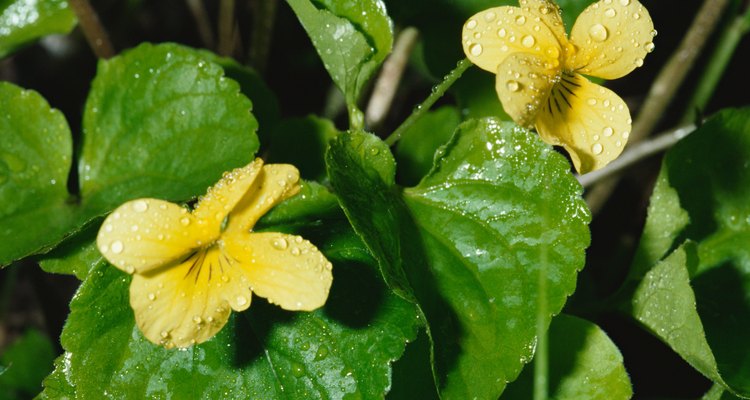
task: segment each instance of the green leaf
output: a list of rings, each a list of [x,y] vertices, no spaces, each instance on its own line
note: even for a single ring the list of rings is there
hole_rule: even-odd
[[[303,178],[313,180],[322,180],[326,177],[324,155],[329,141],[339,133],[331,121],[311,115],[303,118],[287,119],[278,124],[273,131],[270,140],[267,162],[272,163],[290,163],[298,167]]]
[[[398,163],[398,174],[404,185],[415,185],[431,170],[435,153],[438,148],[448,142],[453,133],[460,122],[460,116],[457,108],[445,106],[425,114],[404,132],[397,145],[395,156]]]
[[[47,337],[35,330],[30,330],[7,348],[0,357],[0,398],[9,400],[29,398],[39,393],[42,389],[41,384],[44,377],[51,371],[55,355],[51,341]]]
[[[237,83],[223,76],[222,68],[201,57],[202,52],[172,44],[155,45],[145,44],[101,63],[86,106],[83,126],[84,141],[78,169],[81,186],[79,198],[74,198],[65,190],[72,150],[70,131],[62,114],[53,109],[37,94],[6,83],[0,83],[0,108],[8,111],[0,115],[0,129],[5,135],[0,147],[0,223],[0,266],[25,256],[46,251],[89,221],[131,199],[141,197],[154,197],[173,200],[187,200],[205,191],[223,172],[248,163],[258,149],[257,123],[250,111],[251,102],[241,94]]]
[[[386,146],[375,137],[360,133],[349,133],[334,140],[326,158],[332,184],[351,223],[378,261],[382,273],[391,287],[406,298],[416,297],[427,318],[434,343],[436,366],[445,398],[496,398],[508,382],[514,379],[531,356],[534,343],[539,275],[547,276],[549,318],[558,312],[574,288],[577,271],[583,266],[585,249],[589,243],[589,212],[580,196],[581,188],[569,172],[569,164],[534,134],[496,120],[468,121],[460,126],[451,143],[440,150],[434,169],[417,187],[400,192],[393,184],[394,162]]]
[[[3,58],[25,44],[50,34],[64,34],[70,32],[76,24],[75,14],[69,9],[67,0],[0,0],[0,58]]]
[[[317,2],[318,6],[309,0],[287,0],[306,31],[334,82],[344,94],[350,108],[355,107],[365,85],[391,50],[393,40],[391,23],[382,0],[343,1],[339,0],[324,0]]]
[[[0,244],[0,266],[33,252],[42,250],[53,241],[62,238],[72,226],[75,209],[66,203],[69,197],[66,187],[66,183],[71,162],[72,144],[70,131],[62,113],[51,108],[38,93],[25,90],[9,83],[0,82],[0,130],[3,138],[0,142]]]
[[[181,201],[201,193],[218,179],[222,172],[248,163],[258,149],[257,122],[251,113],[252,103],[241,94],[237,83],[225,77],[221,67],[202,58],[193,50],[174,44],[153,45],[144,44],[110,60],[102,60],[88,99],[84,116],[84,145],[79,166],[83,204],[100,214],[127,200],[147,196]]]
[[[314,240],[334,264],[334,285],[324,308],[308,313],[287,312],[260,299],[254,299],[252,307],[246,312],[236,313],[216,337],[202,344],[183,350],[167,350],[152,344],[142,337],[134,323],[133,312],[128,304],[129,277],[102,261],[86,277],[71,304],[71,312],[61,338],[66,353],[57,370],[48,378],[42,398],[55,398],[62,393],[75,398],[109,397],[127,399],[172,397],[177,398],[342,398],[383,398],[390,386],[390,363],[402,356],[406,343],[416,337],[419,324],[414,306],[387,292],[371,265],[341,256],[348,253],[337,244],[345,242],[361,248],[351,230],[331,229],[308,239]]]
[[[603,330],[591,322],[563,314],[552,319],[549,330],[549,394],[551,399],[564,400],[630,399],[633,393],[629,377],[625,369],[620,351]],[[504,394],[502,399],[533,399],[533,373],[536,359],[523,370],[516,382],[512,383]]]
[[[750,165],[750,108],[722,111],[668,152],[663,163],[660,181],[653,195],[647,222],[639,254],[650,254],[645,260],[656,258],[664,251],[687,239],[697,243],[697,260],[679,254],[689,251],[681,248],[649,271],[638,289],[644,294],[634,299],[634,315],[704,375],[725,386],[728,390],[741,397],[750,397],[750,351],[745,333],[750,330],[750,248],[746,245],[750,237],[750,176],[747,172]],[[662,277],[667,274],[675,280],[660,292],[661,302],[653,304],[667,317],[650,320],[637,307],[637,300],[646,295],[651,282],[658,286],[666,284]],[[694,329],[675,329],[674,314],[689,321]],[[652,246],[647,238],[656,238],[657,246]],[[658,223],[671,220],[660,230]]]
[[[455,94],[459,107],[462,111],[466,119],[475,119],[487,117],[495,117],[501,119],[510,121],[511,119],[505,112],[499,99],[495,86],[495,76],[477,68],[471,68],[465,72],[450,90]]]

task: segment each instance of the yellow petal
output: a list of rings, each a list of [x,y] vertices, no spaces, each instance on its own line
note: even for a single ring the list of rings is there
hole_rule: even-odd
[[[496,80],[496,90],[505,111],[519,125],[529,127],[533,124],[540,105],[546,105],[545,101],[549,95],[554,82],[558,79],[559,70],[548,65],[546,66],[543,58],[527,53],[515,53],[507,58],[497,71]]]
[[[326,301],[332,281],[332,269],[331,264],[314,245],[298,236],[279,233],[264,232],[260,233],[240,234],[225,238],[226,249],[241,265],[254,293],[287,310],[299,310],[310,311],[322,306]]]
[[[579,16],[571,31],[570,42],[579,49],[567,63],[567,67],[579,73],[610,79],[622,77],[643,64],[646,54],[654,49],[653,38],[656,33],[649,12],[636,0],[601,0],[586,8]]]
[[[549,27],[556,36],[561,44],[562,45],[567,41],[567,34],[561,18],[561,11],[558,5],[554,1],[546,0],[519,0],[519,4],[521,8],[534,14],[542,20],[547,27]]]
[[[175,204],[155,199],[138,199],[124,204],[112,212],[101,225],[97,238],[97,244],[100,251],[109,262],[127,273],[140,273],[175,261],[187,255],[191,250],[216,239],[216,235],[207,230],[184,208]]]
[[[137,325],[146,338],[152,342],[168,348],[175,347],[186,347],[206,341],[215,335],[226,323],[232,309],[243,310],[250,306],[251,294],[249,286],[242,272],[228,256],[216,245],[197,252],[181,264],[169,268],[159,269],[147,274],[134,274],[130,289],[130,302],[134,312]]]
[[[582,76],[577,74],[572,75],[564,74],[560,82],[554,87],[547,104],[542,107],[537,117],[536,127],[542,139],[551,144],[564,146],[570,154],[576,169],[579,173],[586,173],[604,167],[621,153],[627,141],[631,128],[631,120],[628,108],[622,99],[609,89],[592,83]]]
[[[285,199],[298,193],[300,189],[299,184],[299,172],[294,166],[287,164],[268,164],[263,167],[251,189],[233,210],[226,228],[226,232],[248,232],[262,216],[274,206]]]
[[[218,234],[222,223],[227,216],[247,193],[253,190],[252,187],[257,177],[262,169],[263,163],[262,159],[258,158],[246,166],[224,173],[222,177],[215,185],[208,189],[206,195],[202,196],[195,207],[194,214],[197,218],[205,223]]]
[[[476,65],[485,70],[495,73],[508,56],[517,52],[531,53],[548,59],[550,63],[556,66],[560,64],[561,48],[561,40],[565,41],[565,37],[558,38],[539,15],[518,7],[497,7],[485,10],[473,16],[464,24],[462,39],[464,51],[468,58]]]

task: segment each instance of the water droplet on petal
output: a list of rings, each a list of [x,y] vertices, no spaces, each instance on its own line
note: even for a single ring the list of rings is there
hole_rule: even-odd
[[[197,315],[195,315],[192,320],[196,324],[201,324],[203,321],[201,317]]]
[[[165,339],[169,337],[169,333],[167,331],[163,331],[160,333],[161,337]]]
[[[472,44],[469,49],[471,54],[474,56],[479,56],[482,54],[483,50],[482,45],[480,44]]]
[[[624,139],[628,139],[629,137],[630,132],[627,131],[622,133],[622,138]]]
[[[608,8],[604,13],[605,16],[611,18],[615,17],[617,13],[616,12],[613,8]]]
[[[494,12],[490,11],[491,12],[487,12],[484,16],[485,21],[487,22],[491,22],[496,18],[496,14]]]
[[[244,306],[246,303],[247,305],[247,299],[243,296],[237,296],[236,298],[236,302],[238,306]]]
[[[630,0],[621,0],[619,1],[622,6],[628,6],[630,4]]]
[[[112,232],[113,230],[113,225],[111,224],[106,224],[104,228],[106,232]]]
[[[475,29],[477,25],[477,21],[472,19],[467,22],[466,27],[468,29]]]
[[[605,127],[602,132],[602,133],[605,137],[609,137],[613,135],[614,133],[614,132],[613,128],[609,127]]]
[[[645,61],[641,58],[636,58],[635,61],[634,60],[636,66],[639,67],[643,66],[644,62]]]
[[[184,226],[188,226],[190,223],[190,219],[187,217],[183,217],[182,219],[181,217],[180,223]]]
[[[593,106],[597,104],[597,100],[593,98],[590,98],[587,100],[587,104]]]
[[[599,143],[597,143],[593,145],[591,149],[593,154],[596,155],[598,155],[602,153],[603,151],[603,146]]]
[[[148,210],[148,203],[144,200],[138,200],[133,203],[132,208],[134,211],[142,213]]]
[[[547,6],[545,5],[543,5],[539,7],[539,12],[544,15],[548,14],[550,12],[550,8]]]
[[[646,51],[650,53],[651,52],[654,50],[655,46],[653,43],[654,42],[647,42],[644,47],[646,50]]]
[[[597,41],[601,42],[606,40],[608,36],[608,33],[606,28],[601,24],[593,24],[589,30],[589,34],[591,38]]]
[[[641,17],[639,13],[634,13],[633,16],[633,18],[637,20],[641,18],[639,17]]]
[[[279,250],[283,250],[287,249],[288,245],[288,243],[286,239],[282,238],[277,238],[272,241],[272,245],[275,249]]]
[[[506,29],[502,28],[498,30],[498,36],[502,38],[506,37],[507,33]]]
[[[521,16],[516,17],[515,21],[518,25],[522,25],[525,24],[526,20],[526,19],[523,15],[519,15]]]
[[[300,249],[297,247],[295,247],[290,250],[292,251],[290,251],[293,256],[297,256],[301,254]]]
[[[516,81],[512,80],[508,80],[506,84],[507,89],[513,92],[515,92],[519,90],[520,88],[520,84]]]
[[[123,251],[124,247],[123,243],[121,241],[117,240],[113,242],[112,242],[110,246],[111,251],[115,254],[119,254]]]
[[[149,293],[148,295],[148,299],[152,301],[154,301],[156,299],[156,295],[153,293]]]
[[[528,48],[529,48],[533,47],[535,43],[535,39],[534,37],[530,35],[526,35],[522,40],[522,45]]]

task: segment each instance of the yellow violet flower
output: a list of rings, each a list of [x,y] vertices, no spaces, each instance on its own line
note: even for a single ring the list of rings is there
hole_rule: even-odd
[[[263,165],[262,160],[257,159],[250,164],[227,173],[200,198],[192,211],[179,205],[156,199],[139,199],[125,203],[109,215],[101,226],[97,239],[99,250],[110,263],[133,276],[130,288],[130,304],[134,311],[136,323],[147,339],[166,348],[185,347],[208,340],[220,330],[228,320],[231,310],[240,311],[249,308],[252,292],[287,310],[313,310],[325,304],[332,281],[332,265],[313,244],[299,236],[269,232],[250,232],[258,219],[279,202],[298,193],[299,172],[294,166],[282,164]]]
[[[549,144],[562,146],[569,152],[577,172],[584,173],[601,168],[617,157],[625,145],[631,130],[630,113],[624,101],[612,91],[589,81],[583,74],[612,80],[621,77],[643,64],[644,57],[654,49],[653,38],[656,34],[648,11],[636,0],[601,0],[589,6],[578,16],[568,39],[561,19],[559,7],[555,3],[545,0],[520,0],[520,7],[505,6],[487,9],[471,17],[463,27],[463,48],[468,58],[479,67],[496,74],[496,91],[505,110],[517,124],[526,127],[535,126],[542,139]]]

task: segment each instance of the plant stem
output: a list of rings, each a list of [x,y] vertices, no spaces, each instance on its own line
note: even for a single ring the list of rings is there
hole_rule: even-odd
[[[435,102],[442,97],[447,90],[469,68],[472,64],[467,58],[459,61],[456,68],[451,71],[444,77],[442,82],[432,88],[432,93],[421,104],[417,106],[415,110],[389,137],[385,139],[385,143],[391,146],[399,140],[405,131],[409,129],[426,111],[428,111]]]
[[[220,4],[218,22],[218,26],[219,38],[217,50],[218,54],[224,56],[231,56],[234,49],[234,20],[235,0],[221,0]]]
[[[387,115],[394,97],[408,60],[417,41],[419,34],[418,29],[411,27],[407,27],[399,33],[394,46],[393,52],[384,63],[378,79],[375,84],[371,97],[366,110],[365,117],[366,125],[372,130],[381,125]]]
[[[199,35],[204,46],[208,48],[214,48],[214,38],[211,26],[204,4],[202,0],[187,0],[188,7],[196,22]]]
[[[696,90],[688,104],[682,119],[683,124],[693,122],[696,116],[696,112],[701,112],[705,109],[734,53],[743,36],[750,31],[750,7],[745,14],[736,17],[723,31],[717,47],[716,48],[709,59],[709,63]]]
[[[273,29],[276,17],[277,4],[278,0],[255,0],[250,3],[253,11],[253,29],[248,52],[249,56],[249,62],[256,70],[262,74],[265,72],[267,64],[269,51],[271,45]]]
[[[673,99],[676,92],[682,83],[704,47],[711,33],[719,21],[724,10],[728,4],[730,0],[706,0],[697,14],[689,30],[677,49],[672,55],[667,63],[662,69],[652,85],[648,96],[643,104],[632,128],[631,141],[637,141],[649,135],[659,121],[667,107]]]
[[[98,58],[107,59],[113,57],[115,53],[108,35],[101,23],[95,11],[92,7],[88,0],[69,0],[68,2],[76,15],[80,26],[89,45]]]
[[[584,175],[577,175],[577,178],[583,187],[588,187],[617,173],[633,165],[650,156],[669,148],[696,129],[696,125],[686,125],[661,134],[647,141],[640,142],[630,147],[624,152],[619,157],[603,168]]]

